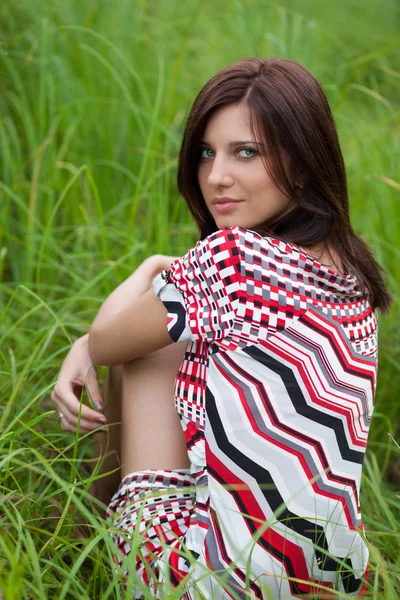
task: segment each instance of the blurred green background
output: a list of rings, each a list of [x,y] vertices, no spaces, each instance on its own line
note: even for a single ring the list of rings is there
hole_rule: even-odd
[[[54,475],[39,478],[24,463],[52,466],[50,471],[66,478],[81,477],[78,464],[90,455],[90,443],[60,432],[48,397],[71,341],[87,331],[103,299],[150,254],[182,255],[198,240],[198,232],[176,187],[177,157],[186,116],[200,87],[220,68],[245,56],[286,57],[301,63],[319,80],[329,99],[336,121],[347,170],[352,217],[355,228],[370,244],[387,273],[386,279],[395,299],[391,315],[380,319],[380,346],[378,387],[363,486],[364,513],[369,537],[382,561],[372,559],[378,583],[373,598],[398,598],[399,564],[399,487],[396,473],[399,433],[400,336],[399,332],[400,232],[399,108],[400,102],[400,5],[397,0],[340,0],[332,4],[316,0],[282,2],[209,0],[182,3],[175,0],[92,1],[5,0],[0,7],[0,183],[1,367],[0,378],[2,494],[20,494],[18,518],[11,527],[9,514],[0,529],[9,533],[11,550],[23,531],[18,524],[44,519],[32,543],[36,548],[54,528],[46,518],[50,511],[42,496],[49,486],[67,493]],[[7,543],[0,547],[0,589],[21,590],[19,597],[46,597],[48,590],[29,596],[26,571],[15,575]],[[65,575],[67,585],[66,598],[76,584]],[[72,538],[64,532],[69,553]],[[29,493],[35,497],[36,509],[28,499]],[[71,451],[59,454],[69,442]]]

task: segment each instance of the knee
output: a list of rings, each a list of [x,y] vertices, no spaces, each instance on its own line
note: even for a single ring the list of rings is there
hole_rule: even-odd
[[[178,344],[172,343],[165,347],[131,361],[124,363],[121,367],[121,374],[125,374],[136,366],[137,368],[138,361],[146,361],[146,365],[154,364],[154,366],[159,366],[161,365],[167,368],[178,368],[182,361],[183,360],[186,348],[186,344]]]

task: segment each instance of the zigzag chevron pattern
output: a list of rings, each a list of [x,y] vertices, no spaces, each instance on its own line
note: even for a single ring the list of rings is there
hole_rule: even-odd
[[[193,600],[199,597],[192,582],[207,599],[254,598],[285,600],[317,593],[322,584],[327,590],[347,592],[360,597],[368,561],[359,502],[361,473],[376,389],[377,317],[353,275],[340,276],[292,245],[235,226],[212,233],[153,280],[153,289],[168,310],[167,327],[173,341],[187,343],[185,356],[175,380],[175,402],[185,436],[191,472],[158,471],[133,474],[123,481],[108,510],[121,532],[134,531],[138,499],[155,487],[168,495],[144,500],[144,548],[152,552],[137,563],[137,572],[144,585],[153,587],[154,597],[160,597],[160,585],[166,582],[176,588],[190,572],[182,599]],[[125,534],[114,536],[124,555],[131,550]],[[192,566],[183,550],[196,559]]]

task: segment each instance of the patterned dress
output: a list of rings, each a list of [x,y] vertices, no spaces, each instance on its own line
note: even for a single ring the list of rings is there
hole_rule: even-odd
[[[165,590],[180,587],[184,599],[270,598],[283,600],[321,593],[321,588],[342,591],[354,596],[362,595],[368,562],[359,502],[361,473],[375,396],[377,363],[377,316],[353,275],[340,276],[290,244],[238,226],[224,228],[208,236],[153,280],[154,291],[168,309],[167,326],[173,341],[187,343],[186,352],[175,381],[175,402],[187,443],[191,469],[142,471],[125,476],[108,509],[118,533],[113,535],[123,554],[130,553],[132,535],[142,534],[142,553],[135,558],[138,584],[133,596],[140,599],[144,585],[153,590],[153,596],[162,598]],[[324,592],[323,598],[336,598],[333,592]]]

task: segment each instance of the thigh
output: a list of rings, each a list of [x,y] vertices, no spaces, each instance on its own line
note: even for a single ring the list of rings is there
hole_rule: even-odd
[[[174,386],[175,378],[182,361],[186,347],[185,343],[178,344],[174,343],[156,352],[123,365],[121,434],[122,472],[123,477],[134,471],[152,469],[175,469],[188,468],[189,464],[184,436],[174,402]]]

